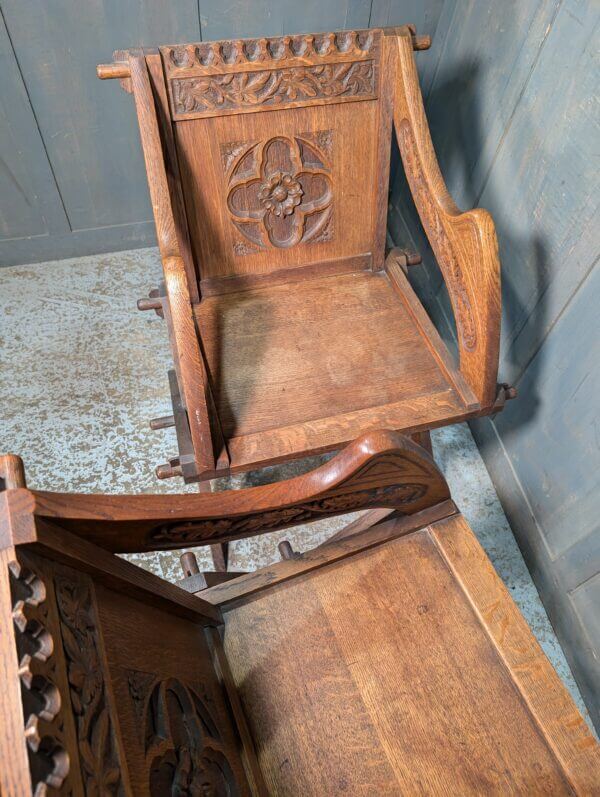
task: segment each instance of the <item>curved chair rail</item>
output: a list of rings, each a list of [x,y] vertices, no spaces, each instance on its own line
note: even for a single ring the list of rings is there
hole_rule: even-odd
[[[10,489],[4,494],[8,523],[20,539],[35,539],[36,523],[49,521],[112,552],[134,552],[174,549],[189,546],[211,544],[259,534],[358,510],[372,508],[390,508],[408,516],[449,499],[450,493],[445,479],[427,452],[402,435],[387,431],[374,431],[360,437],[325,464],[310,472],[279,483],[225,492],[171,495],[109,495],[53,493],[24,489]],[[4,461],[0,458],[0,476]]]

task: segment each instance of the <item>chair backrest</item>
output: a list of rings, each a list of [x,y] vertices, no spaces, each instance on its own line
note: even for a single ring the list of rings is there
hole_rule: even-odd
[[[203,43],[160,48],[168,105],[167,112],[172,125],[193,256],[202,281],[209,292],[215,280],[266,274],[295,267],[354,269],[383,264],[391,133],[390,82],[383,79],[383,30],[370,30]]]

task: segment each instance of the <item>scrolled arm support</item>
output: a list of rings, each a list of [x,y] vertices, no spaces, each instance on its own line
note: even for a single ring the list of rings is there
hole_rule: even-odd
[[[454,202],[445,185],[434,150],[423,104],[413,52],[411,29],[403,28],[385,39],[389,58],[396,75],[394,105],[394,125],[405,172],[420,218],[445,280],[456,321],[461,372],[470,385],[482,407],[491,406],[495,400],[499,349],[501,302],[500,287],[500,267],[495,227],[490,215],[483,208],[461,212]]]

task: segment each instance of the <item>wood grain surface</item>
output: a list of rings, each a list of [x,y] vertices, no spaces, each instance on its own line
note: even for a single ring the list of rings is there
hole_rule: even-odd
[[[362,436],[332,459],[309,473],[281,482],[235,491],[174,495],[134,496],[65,494],[15,489],[0,495],[5,507],[6,541],[60,543],[52,527],[58,522],[63,529],[78,535],[72,554],[84,560],[92,542],[115,552],[172,549],[197,544],[210,544],[253,535],[317,519],[380,506],[393,508],[409,515],[449,499],[448,485],[430,455],[407,438],[392,432],[378,431]],[[124,561],[116,560],[123,567],[133,567]]]
[[[280,586],[226,612],[225,650],[258,751],[260,765],[271,793],[319,795],[324,793],[431,794],[531,793],[546,794],[592,794],[600,781],[599,749],[463,519],[451,518]]]

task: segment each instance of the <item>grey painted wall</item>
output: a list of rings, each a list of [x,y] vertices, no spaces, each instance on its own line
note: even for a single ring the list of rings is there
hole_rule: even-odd
[[[500,378],[517,386],[520,396],[495,418],[471,425],[510,521],[597,727],[600,723],[600,317],[598,135],[598,29],[600,6],[593,0],[521,0],[497,2],[477,0],[445,0],[424,85],[434,142],[446,181],[460,207],[487,207],[496,221],[502,262],[503,320]],[[402,173],[396,173],[389,227],[397,243],[410,243],[427,254],[425,267],[414,272],[413,280],[438,326],[451,340],[452,328],[448,298],[408,196]]]
[[[112,83],[99,83],[94,65],[109,60],[114,49],[184,40],[262,35],[415,22],[421,32],[433,35],[433,48],[417,57],[434,139],[444,175],[457,202],[464,208],[479,204],[491,210],[497,223],[503,266],[504,313],[501,378],[518,386],[520,395],[499,417],[474,424],[474,431],[515,532],[595,720],[599,722],[600,668],[600,453],[598,342],[600,338],[598,243],[598,165],[592,148],[597,139],[597,64],[593,47],[597,35],[599,11],[597,0],[232,0],[226,4],[218,0],[95,0],[0,0],[0,263],[7,265],[148,245],[155,240],[132,100]],[[434,320],[451,343],[452,332],[447,295],[417,219],[396,156],[389,229],[398,243],[414,246],[425,255],[425,265],[414,271],[414,282]]]

